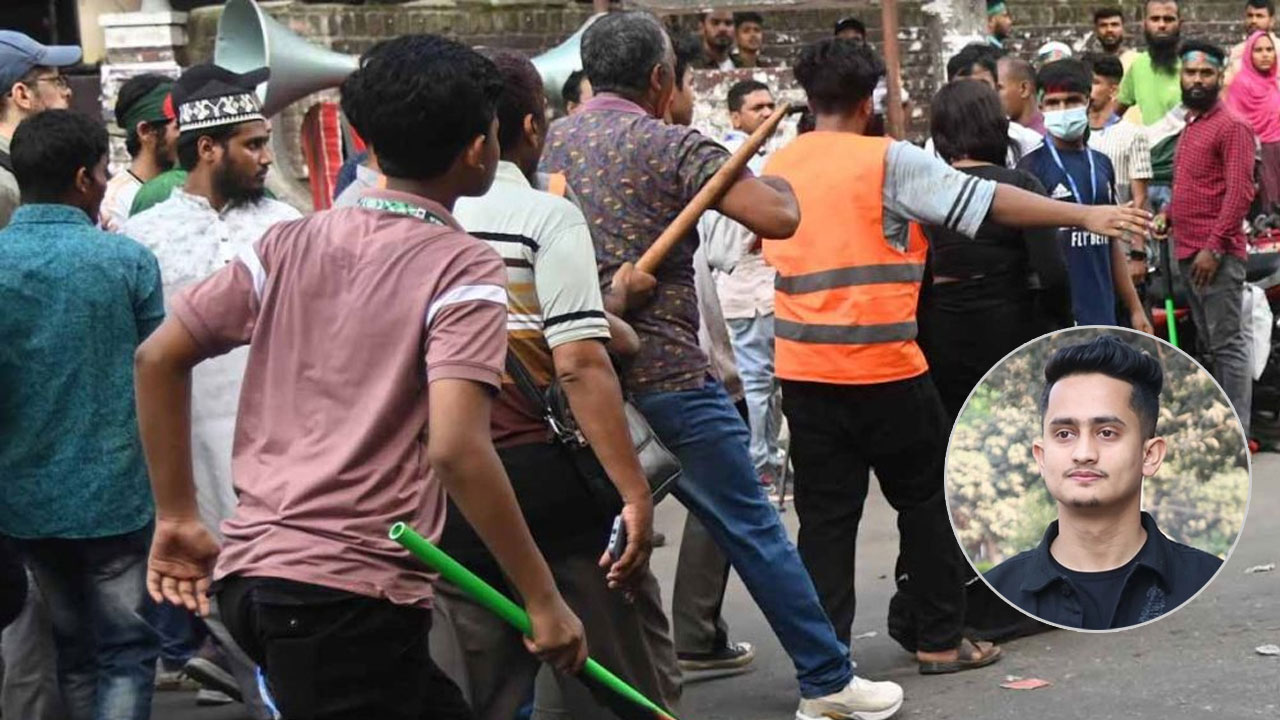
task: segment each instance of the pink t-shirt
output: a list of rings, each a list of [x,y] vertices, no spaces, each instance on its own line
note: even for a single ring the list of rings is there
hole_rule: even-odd
[[[238,502],[234,515],[221,525],[225,538],[214,579],[232,574],[283,578],[414,605],[431,606],[431,574],[386,535],[393,522],[406,521],[430,539],[438,537],[445,517],[444,493],[425,462],[430,381],[462,377],[498,389],[506,351],[506,295],[504,262],[488,245],[465,234],[444,207],[424,198],[385,190],[369,190],[364,197],[392,206],[408,204],[428,211],[425,219],[364,207],[343,208],[276,225],[233,263],[174,298],[171,310],[206,352],[221,353],[248,343],[249,355],[238,410],[232,469]]]

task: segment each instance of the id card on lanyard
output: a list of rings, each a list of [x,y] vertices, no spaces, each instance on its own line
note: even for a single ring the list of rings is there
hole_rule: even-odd
[[[412,217],[434,225],[447,226],[446,222],[423,207],[410,202],[371,196],[360,197],[356,203],[358,207]]]
[[[1096,204],[1098,199],[1095,162],[1092,151],[1086,146],[1085,153],[1088,165],[1091,192],[1090,201],[1086,202],[1077,185],[1075,178],[1067,171],[1053,142],[1052,138],[1046,136],[1045,143],[1055,164],[1065,176],[1075,199],[1078,204]]]

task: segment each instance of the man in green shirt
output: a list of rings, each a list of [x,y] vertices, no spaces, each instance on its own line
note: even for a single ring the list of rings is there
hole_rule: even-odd
[[[1161,120],[1167,113],[1181,102],[1181,89],[1177,51],[1180,41],[1180,15],[1177,0],[1147,0],[1144,27],[1147,50],[1138,54],[1126,72],[1119,89],[1117,113],[1123,116],[1130,107],[1136,106],[1140,109],[1143,125],[1151,125]]]

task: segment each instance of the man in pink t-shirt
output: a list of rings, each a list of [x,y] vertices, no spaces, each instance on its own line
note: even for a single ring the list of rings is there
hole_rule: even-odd
[[[560,670],[575,671],[587,657],[581,624],[564,603],[528,532],[489,436],[489,408],[500,383],[506,348],[505,268],[499,255],[463,231],[450,214],[457,197],[485,193],[499,161],[494,104],[502,85],[494,64],[460,44],[434,36],[411,36],[383,43],[369,52],[343,86],[343,110],[362,130],[388,179],[386,189],[372,189],[354,206],[275,226],[234,262],[173,298],[171,316],[137,355],[139,420],[158,510],[147,584],[154,597],[207,613],[211,580],[227,627],[265,673],[268,688],[285,717],[470,718],[458,690],[431,661],[427,648],[433,577],[386,536],[389,526],[403,520],[434,540],[443,526],[446,488],[523,598],[534,627],[529,649]],[[221,549],[199,519],[191,475],[188,391],[192,366],[241,345],[250,346],[235,434],[232,475],[238,500]],[[210,102],[211,113],[235,105]]]

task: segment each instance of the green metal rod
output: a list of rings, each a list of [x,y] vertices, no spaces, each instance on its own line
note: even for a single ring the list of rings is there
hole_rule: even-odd
[[[389,537],[404,547],[425,564],[440,573],[443,578],[459,588],[475,601],[517,629],[528,638],[532,636],[531,623],[526,612],[504,595],[401,521],[391,527]],[[622,697],[656,713],[661,720],[676,720],[675,716],[650,700],[596,661],[588,658],[582,670],[585,676],[603,685]]]
[[[1166,321],[1169,341],[1176,349],[1179,345],[1176,326],[1175,309],[1172,297],[1166,297],[1165,301]]]

